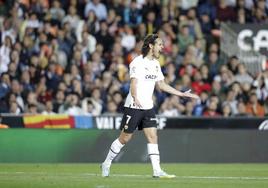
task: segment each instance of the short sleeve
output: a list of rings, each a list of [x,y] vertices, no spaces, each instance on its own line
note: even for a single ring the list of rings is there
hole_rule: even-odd
[[[137,78],[138,76],[137,71],[137,67],[136,66],[131,64],[130,67],[130,71],[129,69],[130,74],[130,78]]]
[[[140,69],[137,63],[138,63],[137,59],[134,59],[133,62],[130,63],[129,71],[130,77],[131,78],[139,78],[141,73],[140,74]]]

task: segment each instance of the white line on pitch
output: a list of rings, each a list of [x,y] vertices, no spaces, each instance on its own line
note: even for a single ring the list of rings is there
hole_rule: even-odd
[[[74,177],[81,176],[101,176],[100,174],[92,173],[62,173],[50,172],[52,173],[46,172],[0,172],[0,175],[17,175],[21,174],[34,175],[40,175],[65,176],[69,176],[69,175]],[[240,176],[242,177],[236,176],[194,176],[176,176],[176,179],[219,179],[219,180],[223,179],[228,180],[226,179],[237,180],[268,180],[268,177],[254,177]],[[114,177],[152,177],[151,175],[147,175],[131,174],[112,174],[109,176]]]

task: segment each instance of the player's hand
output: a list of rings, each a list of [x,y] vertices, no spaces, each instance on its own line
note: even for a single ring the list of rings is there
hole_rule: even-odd
[[[135,107],[142,108],[142,106],[138,99],[135,97],[133,97],[133,104]]]
[[[197,95],[189,92],[191,92],[191,89],[190,89],[188,90],[183,93],[183,97],[187,97],[195,99],[199,99],[200,97]]]

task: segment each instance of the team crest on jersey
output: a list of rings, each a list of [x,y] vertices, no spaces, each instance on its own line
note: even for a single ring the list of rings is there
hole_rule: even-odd
[[[156,66],[156,72],[160,71],[159,70],[158,66]]]

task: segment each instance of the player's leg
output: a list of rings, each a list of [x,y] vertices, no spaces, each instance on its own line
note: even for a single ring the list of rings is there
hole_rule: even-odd
[[[170,175],[163,171],[160,166],[160,153],[158,147],[157,125],[157,124],[154,112],[152,111],[148,111],[143,121],[143,130],[148,142],[147,146],[148,154],[150,158],[152,164],[153,170],[153,177],[162,178],[173,178],[176,176],[174,175]]]
[[[111,164],[114,158],[118,155],[125,144],[131,139],[132,135],[133,134],[125,133],[122,129],[120,136],[115,140],[114,141],[111,145],[108,153],[105,160],[102,164],[101,166],[102,170],[102,176],[104,177],[108,177],[110,173],[110,170]]]
[[[163,171],[160,166],[160,155],[158,147],[158,143],[157,130],[155,127],[150,127],[152,128],[145,128],[143,129],[148,142],[147,146],[148,154],[150,158],[152,164],[153,170],[153,177],[158,178],[173,178],[176,176],[174,175],[170,175]]]
[[[143,129],[145,136],[146,137],[148,142],[147,147],[148,154],[150,158],[152,165],[154,174],[160,171],[161,171],[160,164],[160,155],[158,147],[157,135],[156,131],[158,130],[154,127],[150,127],[152,128],[145,128]]]
[[[101,167],[102,167],[102,176],[105,177],[109,176],[110,167],[113,160],[119,153],[123,147],[132,137],[133,133],[137,127],[140,121],[140,115],[139,111],[127,108],[125,108],[124,114],[122,119],[120,129],[122,130],[119,137],[112,143],[106,158]],[[136,118],[131,118],[134,117]]]
[[[109,151],[105,160],[103,164],[110,166],[113,160],[119,153],[124,145],[131,139],[132,135],[132,133],[126,133],[122,130],[120,134],[119,138],[118,138],[115,140],[114,141],[111,145]]]

